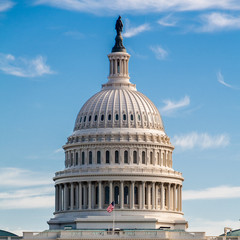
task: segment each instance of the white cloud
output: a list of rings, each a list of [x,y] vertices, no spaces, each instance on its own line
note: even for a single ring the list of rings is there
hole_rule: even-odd
[[[6,0],[4,2],[0,2],[0,12],[3,12],[8,10],[14,6],[15,5],[12,1]]]
[[[213,13],[207,14],[202,15],[201,18],[203,26],[198,29],[198,31],[203,32],[211,32],[223,30],[240,29],[240,16],[234,16],[229,14],[214,12]]]
[[[158,20],[157,23],[163,26],[168,27],[172,27],[176,26],[177,22],[176,19],[173,18],[172,15],[168,15]]]
[[[179,136],[177,135],[173,137],[172,141],[174,145],[179,147],[185,150],[187,149],[198,148],[202,149],[213,148],[224,147],[228,145],[230,141],[228,136],[225,134],[223,134],[212,136],[207,133],[201,133],[191,132],[191,133]]]
[[[24,187],[48,185],[52,183],[50,175],[42,175],[42,174],[23,169],[15,168],[0,168],[0,186],[3,187]]]
[[[68,31],[64,33],[65,36],[69,36],[73,38],[78,40],[84,38],[84,34],[78,31]]]
[[[217,9],[221,9],[240,10],[240,4],[239,0],[197,0],[176,0],[172,1],[166,0],[144,0],[146,1],[138,0],[117,0],[113,1],[103,0],[87,0],[89,1],[81,0],[35,0],[35,4],[42,4],[64,9],[69,10],[85,12],[90,12],[96,14],[106,14],[104,13],[112,14],[127,13],[144,13],[148,12],[181,11],[198,10]]]
[[[163,115],[167,115],[173,113],[173,112],[179,110],[177,109],[183,108],[189,105],[190,104],[190,100],[189,96],[185,96],[185,97],[179,100],[179,101],[166,100],[162,101],[166,104],[165,105],[164,107],[160,109],[160,111]]]
[[[59,148],[55,150],[54,153],[63,153],[64,152],[62,148]]]
[[[239,221],[227,220],[229,219],[216,221],[206,219],[198,218],[192,218],[187,220],[189,220],[189,226],[188,231],[193,232],[206,232],[206,236],[219,236],[219,235],[224,233],[224,227],[230,227],[233,229],[239,229]]]
[[[225,199],[240,198],[240,185],[239,187],[227,186],[217,186],[219,187],[208,188],[201,190],[187,190],[183,191],[183,200],[187,200],[214,199]]]
[[[225,86],[230,88],[234,88],[234,87],[224,81],[224,78],[220,71],[217,73],[217,78],[218,82]]]
[[[54,206],[54,198],[53,194],[54,190],[53,183],[50,175],[16,168],[0,168],[0,184],[1,188],[0,195],[0,209],[12,209],[35,208],[48,208]]]
[[[6,54],[0,53],[0,70],[7,74],[16,76],[21,77],[34,77],[41,76],[45,74],[52,74],[54,73],[46,63],[46,59],[45,59],[41,56],[37,56],[36,58],[32,59],[28,59],[21,57],[16,58],[16,57],[10,54]]]
[[[159,60],[163,60],[168,56],[168,52],[160,46],[159,45],[157,46],[151,46],[150,49],[155,55],[155,57]]]
[[[132,27],[128,28],[128,26],[126,26],[126,30],[122,35],[127,38],[129,38],[137,35],[145,31],[150,30],[150,25],[146,23],[147,24],[143,24],[137,27]]]

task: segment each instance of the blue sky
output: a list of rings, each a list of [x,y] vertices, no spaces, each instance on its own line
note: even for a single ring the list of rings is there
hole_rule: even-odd
[[[0,150],[1,154],[0,169],[0,228],[18,233],[26,230],[41,231],[48,228],[46,221],[51,218],[54,207],[54,189],[52,179],[55,172],[64,168],[64,154],[61,147],[72,132],[76,116],[84,102],[100,89],[107,79],[109,65],[107,56],[114,44],[115,33],[114,26],[117,18],[120,13],[124,24],[124,44],[131,56],[129,66],[131,81],[137,85],[137,89],[151,99],[159,109],[163,119],[166,131],[175,147],[173,158],[173,168],[182,172],[185,178],[183,192],[183,209],[190,231],[205,231],[210,235],[221,234],[224,227],[240,228],[240,187],[239,180],[240,158],[240,131],[239,127],[240,109],[240,87],[239,74],[240,50],[239,46],[240,28],[240,3],[236,0],[188,0],[162,1],[118,0],[114,1],[52,0],[0,0]]]

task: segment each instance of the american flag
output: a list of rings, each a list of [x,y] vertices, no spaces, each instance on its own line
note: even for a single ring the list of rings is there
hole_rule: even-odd
[[[114,208],[114,201],[108,206],[107,210],[110,214],[113,210]]]

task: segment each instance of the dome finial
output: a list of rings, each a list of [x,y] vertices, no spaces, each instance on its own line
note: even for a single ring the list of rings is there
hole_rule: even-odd
[[[126,52],[125,46],[124,48],[122,41],[124,39],[122,38],[121,33],[123,28],[123,24],[121,20],[121,16],[119,16],[116,22],[115,28],[117,32],[117,35],[115,39],[115,44],[113,48],[112,47],[112,52]]]

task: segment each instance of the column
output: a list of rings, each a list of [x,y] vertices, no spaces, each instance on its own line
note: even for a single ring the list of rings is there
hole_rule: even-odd
[[[135,183],[133,180],[131,183],[131,196],[130,200],[131,200],[130,204],[130,208],[132,209],[136,208],[134,206],[135,201],[134,196],[135,198],[134,193],[134,189]]]
[[[145,209],[145,182],[142,182],[142,204],[141,208],[144,209]]]
[[[113,73],[113,60],[111,58],[110,63],[110,75],[114,74]]]
[[[160,187],[161,185],[161,210],[164,210],[164,186],[162,182],[161,183]]]
[[[58,210],[61,211],[62,211],[63,208],[62,203],[62,186],[60,183],[59,188],[59,203],[58,201],[59,205]]]
[[[156,209],[159,209],[158,200],[158,192],[159,188],[158,184],[156,184],[156,188],[155,197],[155,201]]]
[[[72,182],[71,184],[71,197],[70,206],[70,210],[73,210],[74,200],[74,186]]]
[[[168,210],[170,210],[170,195],[171,185],[172,184],[168,183],[168,200],[167,204],[168,206]]]
[[[174,184],[173,187],[173,211],[176,211],[176,184]]]
[[[79,191],[78,184],[76,184],[75,187],[76,194],[75,195],[76,198],[75,203],[75,209],[78,209],[79,199]]]
[[[180,211],[182,211],[182,184],[180,187]]]
[[[91,189],[91,208],[94,209],[95,207],[96,199],[95,188],[95,184],[92,184]]]
[[[89,181],[88,184],[88,209],[91,209],[91,181]]]
[[[111,204],[113,200],[113,183],[111,180],[109,183],[109,200]]]
[[[64,187],[64,211],[68,210],[67,209],[67,205],[68,201],[67,200],[68,197],[67,194],[68,196],[67,191],[67,185],[65,182]]]
[[[151,185],[149,184],[147,184],[147,205],[149,210],[151,207],[151,192],[150,194]]]
[[[123,209],[124,207],[124,192],[123,185],[123,181],[120,181],[120,208]]]
[[[155,182],[153,182],[152,185],[152,209],[155,209]]]
[[[58,200],[58,194],[59,196],[58,189],[59,189],[57,184],[56,186],[55,184],[55,212],[57,212],[59,207]]]
[[[98,183],[98,201],[99,205],[98,208],[101,209],[102,209],[102,183],[100,180]]]
[[[79,205],[78,206],[80,211],[82,208],[82,182],[79,182]]]

